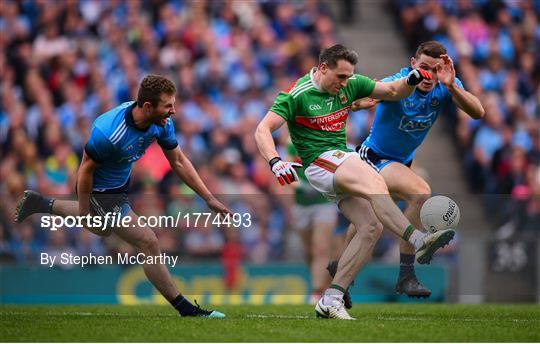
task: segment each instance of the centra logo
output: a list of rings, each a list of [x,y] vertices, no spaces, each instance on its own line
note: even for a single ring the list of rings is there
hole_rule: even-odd
[[[309,104],[309,109],[312,110],[322,110],[322,107],[318,104],[311,104],[310,106]]]

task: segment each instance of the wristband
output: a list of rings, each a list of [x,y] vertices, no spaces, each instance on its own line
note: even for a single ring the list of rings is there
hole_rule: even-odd
[[[275,157],[269,160],[269,162],[268,162],[271,168],[273,167],[273,165],[279,161],[281,161],[281,159],[278,155],[277,157]]]

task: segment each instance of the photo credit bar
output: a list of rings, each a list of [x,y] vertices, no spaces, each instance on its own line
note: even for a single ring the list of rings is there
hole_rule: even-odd
[[[40,226],[54,231],[64,227],[69,228],[83,228],[83,227],[105,231],[112,228],[142,228],[149,227],[155,229],[190,228],[213,227],[226,229],[229,228],[243,228],[248,229],[252,227],[252,215],[248,212],[243,213],[219,214],[208,212],[178,212],[176,216],[166,215],[146,216],[140,215],[135,217],[135,221],[131,216],[115,212],[109,212],[102,216],[89,214],[82,216],[71,216],[45,215],[41,217]]]

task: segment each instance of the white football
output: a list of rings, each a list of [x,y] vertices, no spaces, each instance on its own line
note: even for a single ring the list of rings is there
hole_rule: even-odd
[[[448,197],[439,195],[427,199],[421,208],[420,215],[421,222],[425,229],[433,233],[440,230],[451,228],[455,229],[460,221],[460,210],[457,204],[453,200]]]

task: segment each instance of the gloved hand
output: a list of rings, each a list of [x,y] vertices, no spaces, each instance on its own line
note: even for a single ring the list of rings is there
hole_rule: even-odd
[[[281,185],[285,185],[285,183],[290,184],[294,182],[299,180],[297,173],[294,168],[301,168],[302,166],[300,163],[282,161],[280,157],[274,157],[269,161],[270,167],[272,171],[278,180]]]
[[[412,69],[414,70],[410,71],[407,77],[406,82],[409,86],[415,86],[422,82],[424,80],[429,80],[433,79],[431,73],[425,70],[421,69]]]

